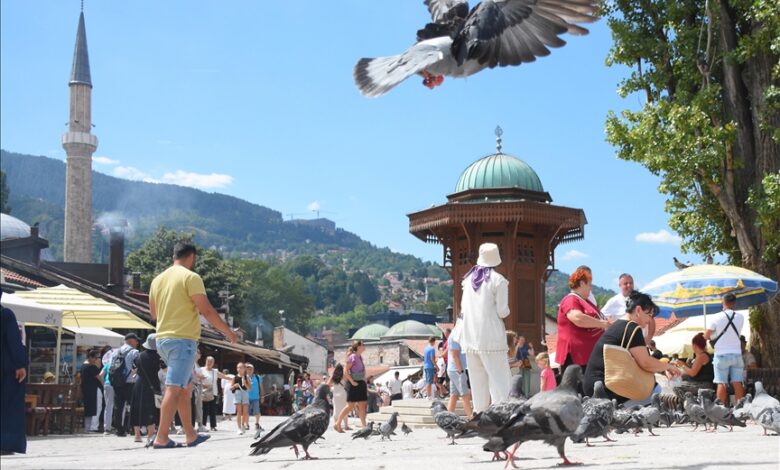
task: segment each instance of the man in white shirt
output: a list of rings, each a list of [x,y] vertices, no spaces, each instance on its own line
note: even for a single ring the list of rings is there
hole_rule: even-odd
[[[624,273],[620,275],[618,285],[620,292],[608,300],[601,309],[602,314],[610,321],[613,322],[623,317],[626,313],[626,302],[630,294],[634,289],[634,282],[633,278],[630,274]],[[642,329],[645,339],[646,344],[649,346],[656,329],[655,318],[651,318],[646,327]]]
[[[411,399],[414,397],[413,386],[411,379],[407,379],[403,382],[402,387],[402,399],[407,400],[407,399]]]
[[[390,396],[391,404],[393,400],[401,400],[403,396],[402,393],[402,384],[399,378],[399,373],[397,370],[394,374],[394,378],[388,382],[388,384],[390,391]]]
[[[724,295],[722,302],[724,308],[722,312],[716,314],[704,333],[704,338],[711,342],[715,342],[713,363],[714,373],[714,381],[717,385],[717,397],[725,404],[729,404],[727,386],[730,381],[734,389],[735,401],[740,400],[744,395],[744,388],[742,382],[744,374],[744,364],[742,356],[739,332],[744,324],[744,317],[735,311],[736,305],[736,296],[731,293]]]

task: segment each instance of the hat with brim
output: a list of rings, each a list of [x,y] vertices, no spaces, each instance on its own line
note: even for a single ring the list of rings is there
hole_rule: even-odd
[[[151,350],[156,350],[156,335],[157,334],[153,333],[148,335],[145,341],[142,346],[146,349]]]
[[[497,266],[501,264],[501,258],[499,252],[498,246],[493,243],[483,243],[479,249],[479,256],[476,264],[480,266],[487,267],[493,267]]]
[[[48,371],[44,373],[43,378],[45,380],[50,379],[54,379],[56,378],[54,374],[51,372]]]

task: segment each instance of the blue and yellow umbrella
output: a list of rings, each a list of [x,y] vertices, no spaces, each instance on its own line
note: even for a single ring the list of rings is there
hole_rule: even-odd
[[[744,309],[771,300],[778,292],[778,282],[743,268],[734,266],[705,264],[691,267],[663,275],[645,286],[642,291],[652,296],[653,300],[660,308],[660,316],[667,318],[674,312],[677,317],[685,317],[704,314],[713,314],[722,311],[722,297],[727,293],[733,293],[737,298],[737,309]]]

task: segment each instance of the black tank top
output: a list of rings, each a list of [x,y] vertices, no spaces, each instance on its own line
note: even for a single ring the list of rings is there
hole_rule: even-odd
[[[709,359],[709,362],[701,367],[698,374],[694,377],[690,377],[690,380],[698,382],[703,382],[712,383],[714,380],[714,376],[713,359],[710,354],[705,352],[705,353]]]

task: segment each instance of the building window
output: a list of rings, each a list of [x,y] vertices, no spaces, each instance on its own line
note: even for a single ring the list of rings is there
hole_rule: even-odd
[[[379,363],[382,364],[383,362],[383,356],[379,356]]]

